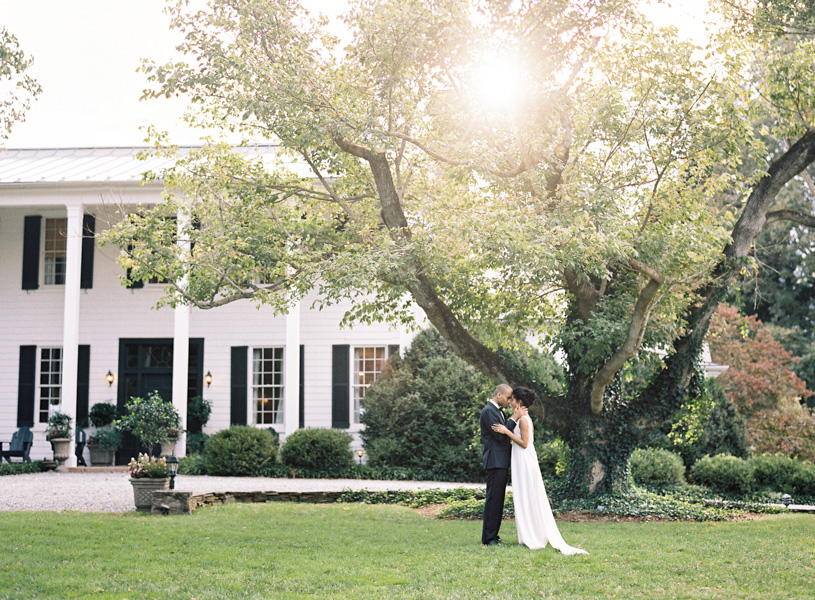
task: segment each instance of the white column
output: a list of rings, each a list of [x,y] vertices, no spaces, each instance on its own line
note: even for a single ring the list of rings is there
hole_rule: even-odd
[[[80,286],[83,206],[67,206],[66,269],[64,291],[64,306],[62,352],[62,412],[71,416],[73,424],[71,435],[73,441],[76,423],[77,401],[77,383],[80,305]],[[72,441],[68,458],[64,465],[66,467],[76,467],[75,447]]]
[[[173,395],[173,404],[179,413],[181,434],[176,445],[175,453],[176,457],[184,457],[186,453],[186,436],[183,432],[187,425],[186,421],[188,398],[189,344],[190,306],[186,304],[179,304],[174,309],[173,377],[172,383]],[[183,251],[188,252],[190,246],[189,239],[182,233],[189,228],[190,220],[190,215],[179,211],[177,215],[177,223],[178,227],[177,242]],[[186,284],[186,276],[179,282],[182,287]]]
[[[299,383],[300,361],[300,302],[298,301],[291,307],[286,316],[286,342],[284,354],[284,424],[285,436],[299,429],[299,401],[300,387]]]

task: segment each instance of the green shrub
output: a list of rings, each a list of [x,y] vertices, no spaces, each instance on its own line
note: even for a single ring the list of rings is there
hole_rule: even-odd
[[[108,450],[116,450],[121,446],[122,440],[122,436],[120,431],[113,427],[103,427],[96,430],[96,432],[87,439],[88,445],[97,445],[103,449]]]
[[[0,463],[0,476],[11,475],[38,473],[42,471],[42,461],[34,461],[30,462],[26,462]]]
[[[203,454],[206,441],[211,437],[207,434],[200,432],[195,433],[188,433],[186,439],[186,451],[188,455],[195,454]]]
[[[697,461],[692,468],[691,475],[694,482],[711,488],[717,491],[735,493],[749,493],[755,486],[754,470],[752,464],[748,461],[737,457],[726,455],[717,455],[713,457],[706,456]]]
[[[567,444],[561,439],[557,439],[553,441],[545,443],[536,443],[536,450],[541,473],[546,483],[549,484],[563,479],[568,467],[570,456],[570,450]]]
[[[228,429],[222,430],[212,435],[205,443],[206,471],[210,475],[237,476],[253,476],[265,465],[275,461],[278,449],[274,442],[272,434],[266,430],[247,426],[233,426]]]
[[[815,496],[815,465],[805,463],[783,455],[761,455],[753,458],[750,463],[754,466],[756,484],[764,489],[782,493],[788,493],[795,496]]]
[[[479,481],[483,479],[481,448],[474,435],[478,426],[478,413],[489,396],[491,385],[485,377],[457,356],[434,328],[419,332],[401,359],[394,361],[368,389],[362,403],[363,411],[361,419],[366,428],[361,434],[369,466],[376,468],[394,467],[431,474],[433,479],[456,481]]]
[[[100,428],[111,424],[117,416],[117,407],[111,403],[104,402],[95,404],[90,408],[89,417],[90,423],[95,427]]]
[[[212,406],[211,402],[200,396],[195,396],[189,400],[187,408],[187,431],[193,433],[201,433],[204,427],[208,421],[211,414]]]
[[[304,469],[329,473],[339,473],[353,464],[353,457],[350,445],[352,439],[351,435],[340,429],[307,428],[297,430],[287,437],[286,441],[281,450],[281,460],[284,465],[297,469]]]
[[[754,478],[758,487],[784,492],[792,492],[792,481],[800,463],[794,459],[781,455],[760,455],[755,457],[750,461],[754,469]]]
[[[633,481],[638,484],[649,485],[681,485],[685,483],[684,473],[685,469],[682,459],[678,454],[667,450],[654,448],[637,448],[630,457],[630,470]]]
[[[203,454],[193,453],[179,459],[178,474],[187,475],[207,475],[206,464],[206,458]]]
[[[792,479],[793,493],[798,496],[802,496],[815,497],[815,465],[807,463],[799,463],[799,467]]]

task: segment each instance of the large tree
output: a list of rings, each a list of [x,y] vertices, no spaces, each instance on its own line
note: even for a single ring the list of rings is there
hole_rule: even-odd
[[[163,173],[168,192],[161,205],[129,214],[106,237],[126,250],[122,260],[135,280],[160,275],[169,283],[164,302],[188,302],[205,309],[248,297],[280,309],[317,285],[325,302],[356,298],[348,320],[410,320],[409,302],[415,302],[461,357],[493,379],[537,388],[549,423],[572,447],[572,493],[599,493],[626,489],[628,456],[643,434],[670,419],[699,381],[697,361],[710,320],[728,287],[752,266],[749,250],[767,223],[790,219],[811,227],[815,216],[773,205],[781,189],[815,160],[815,134],[811,101],[813,42],[807,32],[767,31],[748,7],[727,3],[724,16],[736,24],[722,29],[705,54],[670,29],[657,29],[639,14],[634,0],[473,1],[455,0],[357,0],[344,18],[351,40],[343,47],[294,0],[212,0],[204,11],[189,11],[184,1],[170,8],[188,62],[144,66],[154,85],[146,97],[187,94],[197,106],[201,123],[236,130],[280,145],[281,167],[270,171],[220,143],[178,157],[176,167]],[[567,389],[552,389],[537,380],[510,349],[531,334],[566,357]],[[619,377],[631,364],[646,359],[660,361],[652,379],[631,394],[620,394]],[[771,156],[753,123],[770,122],[773,135],[791,140],[786,150]],[[744,177],[737,167],[747,155],[761,167]],[[195,246],[174,243],[178,231]],[[176,227],[175,214],[194,216]]]
[[[4,141],[8,136],[13,125],[17,122],[23,121],[30,106],[30,101],[42,91],[38,82],[27,72],[32,63],[32,58],[28,57],[21,48],[16,37],[4,27],[0,27],[0,142]]]

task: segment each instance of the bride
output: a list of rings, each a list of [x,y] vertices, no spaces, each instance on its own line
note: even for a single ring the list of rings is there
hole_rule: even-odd
[[[514,507],[519,544],[524,545],[531,549],[545,548],[548,543],[564,554],[589,554],[584,550],[568,546],[560,534],[553,515],[545,489],[533,441],[533,423],[528,415],[521,418],[518,424],[520,431],[520,437],[500,424],[493,425],[493,430],[507,436],[512,440],[511,469]],[[535,391],[520,387],[513,390],[511,401],[513,409],[520,405],[530,408],[536,399]]]

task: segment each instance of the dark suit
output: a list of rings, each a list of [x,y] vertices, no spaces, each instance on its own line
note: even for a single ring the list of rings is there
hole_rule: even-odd
[[[480,420],[481,439],[483,448],[483,462],[486,473],[486,497],[484,511],[482,535],[482,543],[487,544],[491,541],[497,539],[502,520],[505,494],[511,457],[511,442],[508,436],[491,430],[493,424],[505,424],[510,431],[514,431],[516,424],[512,419],[506,420],[502,418],[503,414],[492,402],[488,402],[481,411]]]

